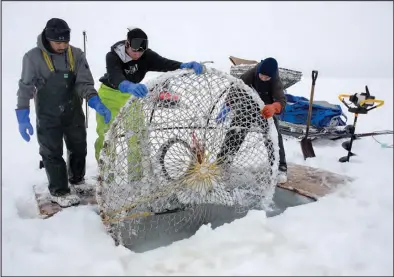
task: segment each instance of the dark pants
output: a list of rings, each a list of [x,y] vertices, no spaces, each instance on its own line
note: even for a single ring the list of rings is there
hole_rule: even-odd
[[[274,123],[276,127],[278,134],[279,153],[279,170],[282,171],[287,172],[287,165],[285,153],[283,142],[282,134],[281,133],[279,127],[278,119],[274,116],[273,119],[274,119]]]
[[[43,164],[46,171],[49,183],[49,191],[54,195],[68,193],[69,191],[68,182],[72,183],[76,183],[84,179],[85,174],[86,158],[87,153],[86,132],[84,124],[84,117],[77,113],[58,118],[48,119],[40,119],[37,123],[37,137],[39,144],[39,152],[42,157]],[[63,158],[63,137],[66,144],[67,152],[67,165]]]
[[[260,116],[260,114],[257,110],[256,112],[251,114],[247,116],[243,115],[239,116],[235,116],[232,122],[230,127],[242,127],[242,129],[236,130],[231,130],[227,132],[222,146],[220,151],[217,156],[218,162],[219,164],[229,162],[231,162],[231,158],[234,157],[239,150],[242,144],[245,139],[249,129],[252,123],[256,121],[256,116]],[[278,121],[276,117],[274,117],[274,123],[278,132],[279,156],[279,170],[287,173],[287,165],[284,148],[282,135],[281,135],[278,124]],[[270,140],[265,140],[264,143],[268,151],[269,158],[270,162],[274,160],[273,146],[273,142]],[[257,122],[266,122],[265,120],[261,121],[261,120]]]

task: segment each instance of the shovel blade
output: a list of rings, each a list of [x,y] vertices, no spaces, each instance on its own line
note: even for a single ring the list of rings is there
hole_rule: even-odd
[[[305,138],[303,138],[300,143],[301,143],[301,148],[303,153],[304,159],[309,158],[316,157],[314,151],[312,144],[312,143],[311,139]]]

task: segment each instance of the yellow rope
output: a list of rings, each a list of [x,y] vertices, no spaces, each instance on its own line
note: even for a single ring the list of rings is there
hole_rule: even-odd
[[[68,57],[70,69],[71,72],[75,71],[74,70],[74,58],[72,52],[71,46],[69,46],[68,49]]]
[[[43,55],[48,67],[51,72],[54,72],[54,68],[52,63],[47,53],[48,52],[42,51]]]
[[[68,58],[70,70],[72,73],[74,70],[74,59],[72,51],[71,46],[69,46],[67,51],[68,53]],[[47,52],[43,51],[42,52],[43,56],[48,67],[51,72],[54,72],[55,70],[51,60]]]

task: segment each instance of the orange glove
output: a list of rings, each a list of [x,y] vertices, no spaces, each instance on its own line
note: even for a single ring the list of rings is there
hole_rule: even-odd
[[[269,104],[264,106],[264,107],[261,111],[261,115],[265,118],[269,118],[273,116],[276,113],[280,114],[279,113],[281,112],[282,108],[281,104],[278,102],[274,102],[273,104]]]

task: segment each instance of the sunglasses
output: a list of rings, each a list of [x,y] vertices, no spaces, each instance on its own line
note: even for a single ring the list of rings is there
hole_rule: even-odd
[[[136,52],[144,52],[148,47],[148,40],[146,39],[138,38],[134,38],[130,40],[132,41],[127,41],[127,45],[131,48],[131,51]]]

